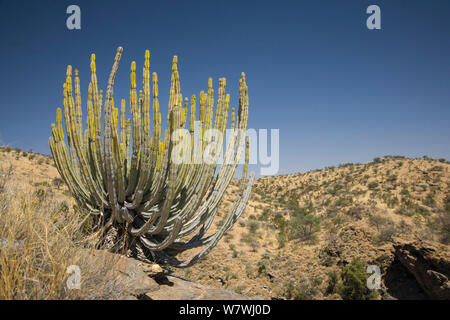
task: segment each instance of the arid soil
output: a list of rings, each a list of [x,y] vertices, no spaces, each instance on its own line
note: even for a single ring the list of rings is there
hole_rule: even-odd
[[[339,271],[357,256],[368,265],[379,265],[383,275],[382,289],[378,293],[378,298],[428,298],[427,294],[422,291],[411,273],[402,267],[395,269],[395,246],[414,241],[424,241],[431,244],[438,254],[448,255],[450,238],[450,165],[446,160],[420,159],[387,156],[365,164],[348,164],[302,173],[256,179],[249,203],[241,218],[212,251],[199,263],[187,269],[169,269],[172,275],[202,284],[227,289],[250,297],[268,299],[341,299],[339,294],[327,292],[329,273],[334,270]],[[64,202],[69,210],[73,210],[74,202],[65,185],[61,182],[51,157],[2,147],[0,151],[0,166],[4,173],[10,168],[13,179],[29,186],[28,192],[45,192],[53,201]],[[238,187],[238,180],[228,191],[217,218],[217,225],[231,206]],[[408,297],[396,279],[400,279],[402,272],[411,282],[409,288],[418,285]],[[393,281],[391,270],[397,273]]]

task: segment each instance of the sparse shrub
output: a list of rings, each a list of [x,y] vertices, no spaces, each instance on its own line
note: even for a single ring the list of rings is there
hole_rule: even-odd
[[[450,194],[449,194],[445,197],[444,202],[444,210],[450,213]]]
[[[13,173],[13,168],[11,163],[6,169],[0,168],[0,194],[2,194],[5,190],[6,185],[7,183],[10,179]]]
[[[61,178],[57,177],[55,177],[54,179],[53,177],[52,184],[59,190],[61,186],[64,182]]]
[[[243,290],[243,287],[242,286],[238,286],[233,289],[234,291],[235,292],[239,294],[242,294]]]
[[[296,284],[292,281],[289,281],[285,283],[284,291],[283,293],[286,298],[290,300],[310,300],[314,298],[314,297],[317,293],[317,289],[306,280],[304,279],[299,282],[301,283]]]
[[[348,215],[353,218],[360,220],[366,213],[367,215],[367,209],[361,206],[353,206],[355,207],[351,207],[347,212]]]
[[[422,206],[418,205],[416,205],[416,209],[417,213],[425,217],[425,216],[429,216],[430,215],[430,211],[426,208]]]
[[[435,166],[433,166],[433,167],[428,170],[430,171],[443,171],[443,167],[439,165]]]
[[[283,216],[282,214],[278,213],[276,214],[275,214],[272,220],[276,227],[280,229],[284,229],[286,225],[286,220]]]
[[[371,190],[373,190],[377,188],[379,184],[377,183],[379,182],[370,182],[368,185],[368,189]]]
[[[400,194],[403,196],[407,197],[411,197],[411,193],[410,195],[409,190],[404,188],[404,190],[403,188],[401,192],[400,190]]]
[[[67,202],[65,201],[60,201],[62,202],[58,203],[58,211],[64,214],[70,213],[69,212],[69,206]]]
[[[319,217],[313,214],[307,214],[305,215],[299,215],[292,217],[289,221],[289,240],[295,239],[310,240],[315,240],[315,235],[320,229],[320,221],[321,221]]]
[[[270,253],[266,251],[262,256],[260,260],[259,260],[257,264],[258,268],[258,275],[265,274],[267,271],[268,265],[270,261]]]
[[[377,238],[378,242],[382,243],[384,242],[388,242],[392,241],[393,236],[397,233],[397,229],[396,229],[395,225],[391,224],[382,228],[381,229]]]
[[[0,300],[23,300],[96,299],[118,299],[125,296],[129,288],[126,283],[120,283],[111,271],[117,261],[107,257],[92,259],[90,253],[91,245],[78,230],[79,222],[79,216],[70,212],[61,212],[58,207],[53,201],[40,201],[37,194],[32,192],[24,192],[17,184],[11,184],[9,188],[1,195],[0,218]],[[78,265],[82,271],[80,290],[71,290],[67,288],[66,280],[69,275],[66,271],[70,265]],[[75,247],[74,243],[78,243],[81,247]]]
[[[252,266],[251,263],[247,262],[245,265],[246,276],[249,278],[253,278],[254,276],[254,271]]]
[[[351,196],[347,196],[343,197],[340,197],[335,201],[334,206],[338,208],[346,207],[352,204],[353,202],[353,197]]]
[[[385,225],[390,221],[389,219],[380,215],[373,215],[369,216],[369,223],[374,226],[376,227],[377,231],[380,231],[380,228]]]
[[[38,199],[38,201],[42,202],[47,196],[47,192],[43,189],[40,189],[36,190],[35,194],[37,199]]]
[[[283,231],[285,230],[279,230],[281,231],[277,234],[278,248],[280,249],[285,247],[287,241],[287,237],[286,232]]]
[[[432,207],[436,205],[436,202],[434,198],[432,193],[428,193],[426,197],[422,202],[425,206]]]
[[[256,233],[259,228],[259,223],[256,221],[251,220],[247,222],[247,226],[250,232],[252,233]]]

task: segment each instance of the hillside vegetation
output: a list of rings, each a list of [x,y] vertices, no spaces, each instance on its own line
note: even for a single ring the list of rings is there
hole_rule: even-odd
[[[340,282],[346,266],[363,265],[358,268],[364,272],[367,264],[375,264],[385,269],[392,256],[392,243],[422,240],[434,243],[447,253],[450,240],[450,184],[449,163],[443,159],[436,160],[425,157],[421,159],[409,159],[399,156],[386,156],[365,164],[348,164],[302,173],[262,178],[256,181],[250,202],[241,220],[204,262],[192,269],[179,274],[199,282],[217,283],[248,295],[256,295],[265,298],[308,299],[331,299],[350,298],[339,290],[332,290],[333,281]],[[371,293],[365,298],[376,298]]]
[[[379,265],[383,272],[392,259],[392,244],[415,240],[424,240],[434,243],[438,249],[447,253],[450,240],[450,164],[444,159],[415,159],[387,156],[365,164],[349,164],[302,173],[256,179],[250,201],[242,217],[211,252],[196,265],[186,269],[171,269],[174,275],[204,284],[227,288],[252,297],[282,299],[380,299],[380,292],[367,290],[362,284],[368,278],[365,269],[368,264]],[[123,289],[101,278],[102,270],[92,268],[92,274],[88,277],[93,284],[77,295],[65,289],[66,266],[78,261],[75,248],[90,246],[89,239],[74,228],[83,222],[83,214],[78,211],[70,194],[60,178],[50,157],[1,146],[0,153],[0,194],[1,200],[0,239],[20,240],[27,249],[25,256],[13,250],[5,251],[5,245],[0,246],[0,251],[7,252],[0,261],[0,298],[81,298],[112,297],[112,291],[119,292]],[[219,211],[217,225],[231,207],[233,196],[239,190],[236,180]]]

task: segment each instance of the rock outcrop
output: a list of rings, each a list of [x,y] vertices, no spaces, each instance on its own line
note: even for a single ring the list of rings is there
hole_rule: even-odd
[[[423,242],[417,241],[410,243],[394,245],[395,252],[394,253],[395,257],[415,278],[418,283],[431,299],[450,299],[450,255],[447,246],[432,246]]]
[[[225,289],[202,285],[179,278],[167,275],[167,271],[156,264],[151,265],[132,258],[110,253],[104,250],[83,250],[83,259],[87,265],[94,264],[110,265],[112,268],[105,277],[110,281],[114,281],[116,287],[121,288],[122,292],[118,299],[129,300],[143,299],[160,300],[247,300],[251,298]]]

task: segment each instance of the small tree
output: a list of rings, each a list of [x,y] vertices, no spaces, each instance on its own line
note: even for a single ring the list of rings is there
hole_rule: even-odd
[[[299,238],[307,240],[311,240],[316,232],[320,231],[320,218],[313,214],[308,214],[304,215],[298,215],[291,218],[289,222],[290,228],[290,239],[295,239]]]
[[[379,232],[381,227],[385,225],[388,221],[389,219],[380,215],[373,215],[369,216],[369,223],[374,226],[375,226],[378,232]]]

